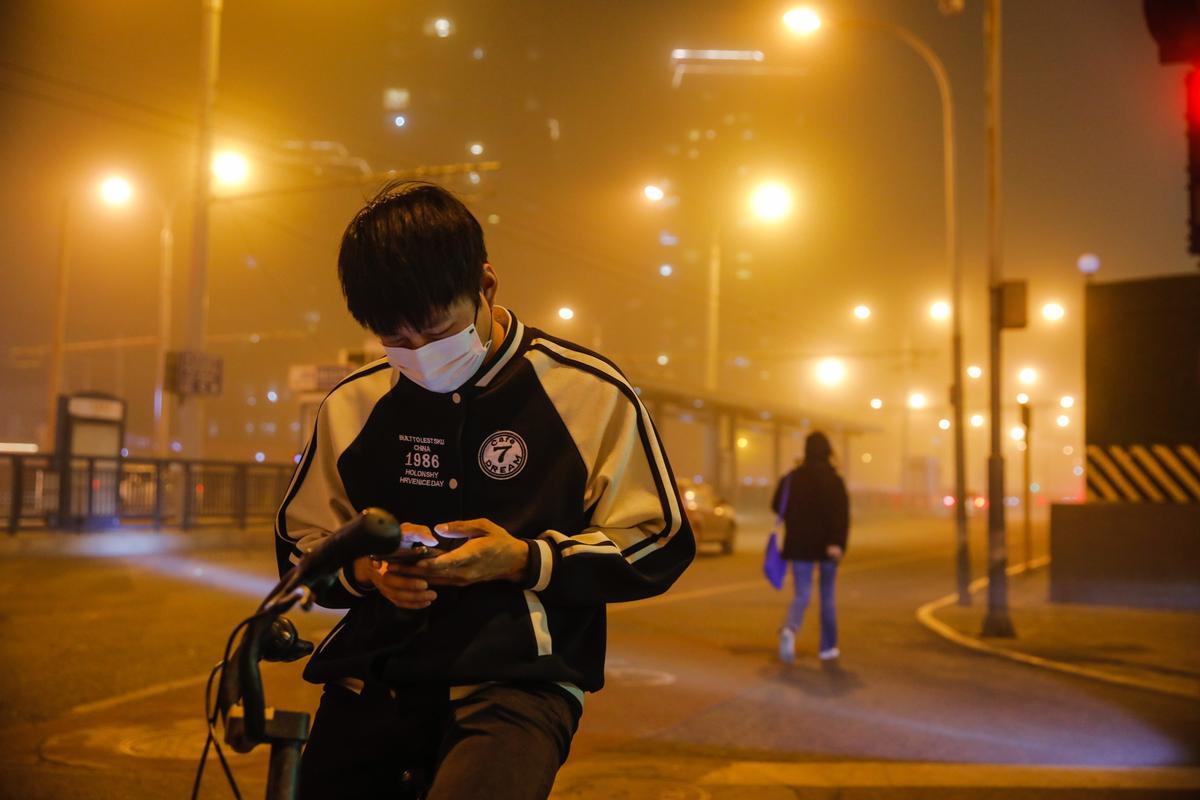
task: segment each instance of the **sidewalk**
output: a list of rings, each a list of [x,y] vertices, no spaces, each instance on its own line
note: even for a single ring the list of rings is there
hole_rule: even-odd
[[[973,583],[973,606],[961,608],[949,597],[927,605],[918,616],[937,633],[968,647],[1040,666],[1164,693],[1200,700],[1200,613],[1049,603],[1049,566],[1044,566],[1009,578],[1009,598],[1011,618],[1018,637],[1011,639],[981,639],[980,634],[985,610],[984,581]]]

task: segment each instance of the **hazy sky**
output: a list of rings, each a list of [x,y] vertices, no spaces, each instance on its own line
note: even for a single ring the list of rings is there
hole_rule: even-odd
[[[376,170],[468,161],[474,141],[503,166],[474,186],[456,182],[484,223],[504,301],[527,321],[603,349],[635,376],[697,387],[702,379],[707,251],[717,221],[723,238],[722,385],[730,393],[835,414],[894,434],[906,391],[924,390],[940,408],[949,378],[948,329],[928,320],[928,304],[947,295],[942,219],[940,114],[933,78],[914,54],[886,35],[834,30],[807,44],[788,39],[778,23],[787,3],[701,0],[478,2],[229,2],[225,2],[217,124],[219,143],[241,147],[255,160],[252,189],[313,183],[312,172],[280,160],[283,141],[336,141]],[[176,204],[176,322],[184,312],[201,3],[131,0],[115,3],[9,1],[0,10],[0,167],[0,243],[5,281],[0,297],[2,437],[32,439],[42,415],[44,361],[9,349],[48,342],[62,198],[74,192],[69,341],[153,335],[161,207]],[[1193,270],[1186,248],[1186,190],[1182,68],[1160,66],[1137,0],[1006,0],[1004,49],[1005,276],[1029,279],[1032,312],[1052,298],[1068,307],[1066,321],[1053,329],[1033,314],[1030,330],[1007,335],[1006,381],[1026,363],[1040,369],[1038,392],[1046,401],[1082,390],[1078,255],[1092,251],[1102,258],[1102,281]],[[369,190],[341,188],[213,206],[210,332],[264,335],[260,344],[216,344],[226,360],[226,396],[210,405],[234,456],[251,447],[285,459],[296,447],[294,402],[265,407],[267,389],[285,390],[291,364],[326,362],[364,338],[342,307],[333,268],[339,234]],[[864,0],[824,4],[830,13],[900,22],[928,41],[946,61],[956,98],[968,361],[985,362],[982,0],[967,0],[964,14],[946,19],[933,0]],[[69,388],[117,391],[130,398],[131,433],[148,436],[152,350],[142,347],[69,357]],[[691,76],[672,89],[668,55],[674,47],[759,49],[771,65],[803,67],[799,77]],[[748,183],[764,176],[791,182],[800,200],[794,217],[774,230],[739,224]],[[95,180],[110,170],[124,170],[140,187],[136,206],[116,215],[90,200]],[[847,382],[832,391],[812,381],[813,357],[846,355]],[[936,409],[913,421],[913,450],[943,454]],[[638,193],[645,182],[666,179],[680,189],[677,207],[648,209]],[[406,127],[397,130],[380,101],[388,86],[410,91]],[[437,15],[454,20],[454,34],[441,40],[424,32]],[[1068,486],[1073,458],[1055,458],[1044,469]],[[888,480],[894,467],[856,464],[863,479]],[[1081,437],[1078,425],[1044,447],[1045,457]],[[865,326],[849,314],[859,301],[875,311]],[[983,409],[983,385],[971,387],[970,403]],[[565,304],[577,312],[570,324],[553,316]],[[673,248],[659,244],[664,229],[680,238]],[[885,398],[885,412],[870,412],[872,396]]]

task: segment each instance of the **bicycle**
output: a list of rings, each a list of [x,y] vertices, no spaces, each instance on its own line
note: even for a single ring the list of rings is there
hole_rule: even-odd
[[[314,588],[335,581],[337,571],[360,556],[392,554],[402,542],[399,522],[388,512],[374,508],[364,510],[299,561],[268,594],[254,614],[238,623],[229,636],[222,659],[211,670],[205,692],[205,716],[208,732],[193,784],[192,800],[197,799],[210,747],[214,748],[234,796],[241,800],[241,795],[221,747],[216,727],[219,720],[222,724],[225,742],[236,752],[246,755],[262,743],[270,746],[266,800],[296,800],[300,788],[300,758],[309,734],[311,718],[307,712],[271,709],[266,706],[260,667],[261,662],[293,662],[313,653],[313,643],[300,638],[293,622],[283,615],[298,605],[307,612],[314,602]],[[408,800],[421,800],[425,788],[415,773],[409,772]],[[215,703],[212,696],[213,680],[219,677]],[[235,650],[233,645],[240,632],[242,636]]]

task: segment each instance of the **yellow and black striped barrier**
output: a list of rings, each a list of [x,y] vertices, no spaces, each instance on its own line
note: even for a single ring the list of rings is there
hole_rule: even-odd
[[[1200,503],[1200,454],[1193,445],[1133,444],[1129,445],[1088,445],[1086,475],[1088,502]]]

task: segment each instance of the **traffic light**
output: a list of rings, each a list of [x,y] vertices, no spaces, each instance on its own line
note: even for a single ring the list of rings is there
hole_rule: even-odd
[[[1159,48],[1159,59],[1162,64],[1190,63],[1193,67],[1185,77],[1187,134],[1188,144],[1189,230],[1189,253],[1200,256],[1200,68],[1200,0],[1144,0],[1144,12],[1148,27]]]

